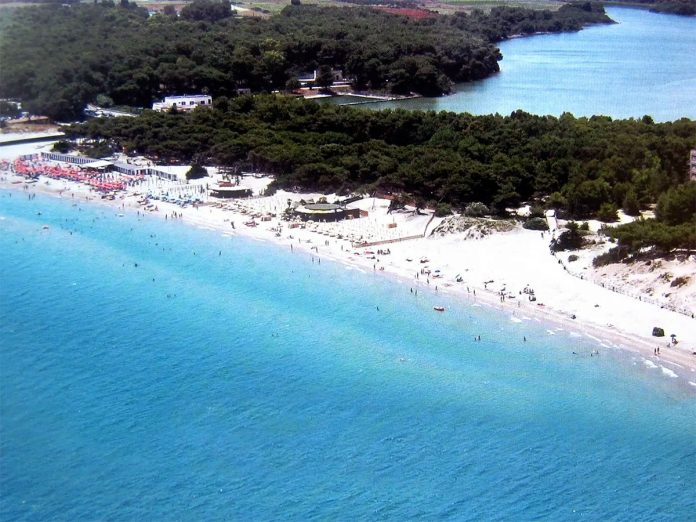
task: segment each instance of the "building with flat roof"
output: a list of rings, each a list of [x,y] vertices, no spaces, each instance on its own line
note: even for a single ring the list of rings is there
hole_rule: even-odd
[[[174,107],[180,111],[190,111],[200,106],[204,106],[207,107],[212,106],[212,97],[208,95],[197,95],[168,96],[162,101],[153,103],[152,109],[158,111],[164,112],[170,110]]]
[[[236,198],[243,198],[250,197],[254,194],[250,188],[238,186],[214,185],[209,188],[210,196],[223,199]]]
[[[316,85],[317,81],[318,74],[318,70],[314,70],[311,75],[305,74],[297,79],[302,87],[312,87]],[[332,79],[334,85],[346,85],[350,83],[344,76],[342,70],[334,69],[332,67],[331,72]]]

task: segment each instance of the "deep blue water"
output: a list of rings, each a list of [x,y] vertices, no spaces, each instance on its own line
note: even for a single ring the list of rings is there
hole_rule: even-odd
[[[312,264],[308,255],[153,218],[117,217],[113,210],[39,196],[31,202],[20,192],[0,191],[0,520],[354,520],[358,519],[555,520],[692,520],[696,511],[696,399],[690,390],[622,355],[587,356],[595,344],[533,322],[515,323],[502,313],[422,292],[415,299],[404,284],[329,262]],[[443,315],[431,311],[436,302],[449,306]]]
[[[499,46],[503,55],[500,73],[481,81],[458,85],[455,93],[451,96],[364,105],[371,108],[407,108],[429,110],[442,110],[480,114],[498,113],[506,115],[518,109],[535,114],[560,116],[564,111],[579,116],[606,115],[616,118],[639,118],[646,114],[658,121],[670,121],[685,117],[696,119],[696,68],[693,63],[696,52],[696,17],[690,17],[652,13],[646,10],[615,7],[607,7],[607,14],[619,24],[591,26],[579,32],[532,36],[501,42]]]

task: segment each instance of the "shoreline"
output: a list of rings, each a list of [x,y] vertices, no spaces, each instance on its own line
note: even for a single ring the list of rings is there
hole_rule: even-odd
[[[370,104],[371,103],[394,102],[417,99],[424,98],[423,95],[413,93],[406,95],[357,92],[350,90],[345,92],[321,93],[317,94],[309,93],[303,93],[302,96],[305,100],[319,100],[332,99],[342,97],[355,99],[355,101],[348,101],[344,103],[337,103],[337,105],[346,106]],[[438,97],[450,95],[444,94]]]
[[[380,247],[354,247],[346,240],[328,239],[320,233],[306,229],[284,229],[281,234],[275,226],[286,224],[277,220],[263,222],[254,228],[241,225],[249,217],[241,213],[207,206],[181,208],[173,203],[157,202],[158,211],[146,213],[137,203],[137,197],[130,193],[111,201],[102,199],[87,186],[68,181],[59,181],[43,177],[37,183],[26,185],[22,177],[4,172],[0,180],[0,189],[24,193],[35,193],[99,205],[117,212],[140,212],[166,219],[175,212],[180,214],[182,224],[219,232],[227,236],[238,236],[270,243],[279,248],[286,248],[329,260],[369,273],[382,273],[399,284],[435,296],[439,293],[464,305],[477,305],[493,308],[519,322],[544,322],[597,343],[602,350],[618,350],[643,359],[639,362],[649,369],[661,370],[665,376],[683,380],[685,386],[696,392],[696,356],[692,355],[696,326],[693,319],[620,294],[616,294],[589,281],[583,281],[567,273],[544,274],[550,280],[561,274],[566,277],[561,282],[601,296],[589,296],[605,305],[614,300],[622,313],[640,324],[640,317],[647,310],[650,315],[660,316],[656,324],[671,316],[674,325],[680,325],[678,346],[666,346],[667,337],[656,338],[619,325],[601,323],[580,307],[571,313],[568,309],[575,289],[569,290],[569,296],[553,300],[544,295],[544,302],[532,303],[522,293],[517,299],[509,292],[506,299],[493,287],[495,283],[479,284],[473,275],[466,274],[466,282],[455,283],[450,278],[422,275],[419,255],[436,258],[448,253],[447,243],[453,243],[452,238],[423,238],[384,245],[390,249],[390,255],[369,255]],[[515,247],[513,240],[529,244],[532,234],[515,231],[495,234],[484,239],[461,241],[459,246],[483,250],[503,253],[500,248]],[[443,263],[439,265],[451,277],[451,267]],[[654,348],[660,345],[661,355],[654,355]],[[674,326],[663,324],[668,335]],[[502,279],[509,281],[511,274],[503,274]],[[485,241],[489,242],[488,248],[482,248]],[[530,282],[536,289],[539,282]],[[230,223],[240,223],[231,229]]]
[[[628,1],[614,0],[610,0],[604,3],[604,7],[614,7],[647,11],[651,13],[668,15],[692,17],[696,15],[692,14],[687,14],[658,10],[658,2],[650,3],[640,3]]]

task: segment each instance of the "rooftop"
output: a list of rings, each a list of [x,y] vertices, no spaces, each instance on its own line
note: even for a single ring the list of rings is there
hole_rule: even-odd
[[[210,98],[210,96],[208,95],[199,94],[195,94],[193,95],[184,95],[166,96],[165,99],[168,100],[182,99],[201,98]]]

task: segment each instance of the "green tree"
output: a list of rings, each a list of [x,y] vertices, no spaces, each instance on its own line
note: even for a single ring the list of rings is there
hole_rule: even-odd
[[[617,208],[611,203],[602,203],[597,213],[597,218],[601,221],[606,223],[609,222],[614,222],[618,220],[617,212]]]
[[[114,102],[112,98],[108,96],[103,94],[100,94],[96,96],[96,104],[101,107],[108,108],[113,106]]]
[[[186,180],[200,179],[208,176],[207,170],[199,164],[193,164],[190,169],[186,173]]]
[[[640,216],[640,208],[639,204],[638,199],[634,190],[631,187],[627,192],[623,200],[622,206],[623,210],[627,215],[634,216]]]
[[[69,152],[72,148],[72,144],[68,141],[64,140],[60,140],[53,145],[52,150],[56,152],[62,153],[64,154]]]
[[[551,194],[546,198],[545,203],[546,208],[553,209],[557,210],[566,207],[568,203],[565,197],[559,192],[555,192]]]
[[[611,187],[607,182],[601,179],[583,181],[576,185],[567,185],[564,194],[567,200],[567,207],[571,214],[576,217],[583,217],[592,215],[599,210],[602,204],[610,202],[611,197]]]
[[[69,131],[77,136],[125,148],[130,152],[155,156],[177,163],[190,163],[196,155],[207,160],[276,174],[275,188],[336,191],[376,191],[402,195],[410,201],[449,203],[453,208],[465,208],[473,201],[498,208],[524,201],[543,201],[560,214],[584,213],[583,219],[597,216],[604,204],[622,206],[632,190],[640,201],[638,188],[645,186],[646,205],[656,203],[660,198],[652,195],[655,189],[662,198],[657,211],[660,218],[677,226],[694,213],[685,186],[673,193],[686,172],[684,157],[696,139],[696,122],[685,120],[647,125],[639,121],[537,116],[517,112],[507,117],[497,115],[475,116],[464,114],[404,111],[370,111],[316,103],[283,96],[237,96],[229,98],[218,96],[213,109],[172,115],[147,111],[139,118],[94,119]],[[658,160],[670,188],[663,190],[633,172],[645,173]],[[656,229],[640,228],[648,244],[673,245],[674,233],[654,234]],[[557,177],[556,183],[546,183],[550,174]],[[682,156],[681,166],[672,158]],[[277,43],[268,44],[272,53]]]
[[[435,211],[435,216],[438,217],[444,217],[449,215],[452,214],[452,209],[450,205],[446,203],[439,203],[436,208]]]
[[[316,85],[323,89],[327,89],[331,87],[334,81],[333,72],[331,67],[327,65],[322,65],[317,69],[316,81]]]
[[[574,250],[582,248],[584,241],[578,225],[577,223],[571,221],[566,226],[566,230],[561,233],[558,238],[552,241],[551,248],[553,251]]]
[[[185,20],[215,22],[232,16],[231,3],[227,0],[195,0],[183,7],[180,14],[181,18]]]
[[[17,98],[41,113],[61,119],[79,118],[86,103],[93,102],[99,93],[111,97],[117,105],[149,106],[153,100],[167,94],[201,91],[207,87],[213,96],[233,96],[238,85],[258,92],[282,89],[289,78],[322,64],[343,70],[356,86],[433,95],[451,91],[453,83],[486,77],[498,71],[501,57],[495,41],[528,29],[541,31],[579,29],[583,24],[609,21],[601,10],[566,6],[540,17],[535,10],[493,10],[468,16],[439,16],[417,22],[368,8],[347,9],[309,5],[287,6],[282,12],[267,18],[231,18],[233,14],[228,1],[195,0],[182,8],[180,18],[167,8],[168,15],[148,17],[147,11],[128,1],[128,8],[114,8],[114,1],[106,0],[99,5],[73,3],[69,9],[52,6],[9,10],[1,19],[0,44],[0,98]],[[679,150],[670,146],[674,153],[665,168],[671,176]],[[562,21],[556,28],[551,22]]]
[[[301,88],[301,85],[298,78],[297,77],[293,77],[289,79],[288,79],[285,85],[285,91],[288,92],[292,92],[296,90]]]
[[[544,231],[549,229],[548,225],[545,219],[540,217],[532,217],[524,221],[523,228],[533,230],[537,230]]]
[[[471,217],[483,217],[490,212],[488,207],[484,203],[478,202],[473,202],[466,206],[465,211],[464,209],[464,214]]]
[[[677,225],[693,220],[696,215],[696,181],[690,181],[690,182],[671,188],[663,194],[659,198],[655,213],[657,219],[669,225]]]

